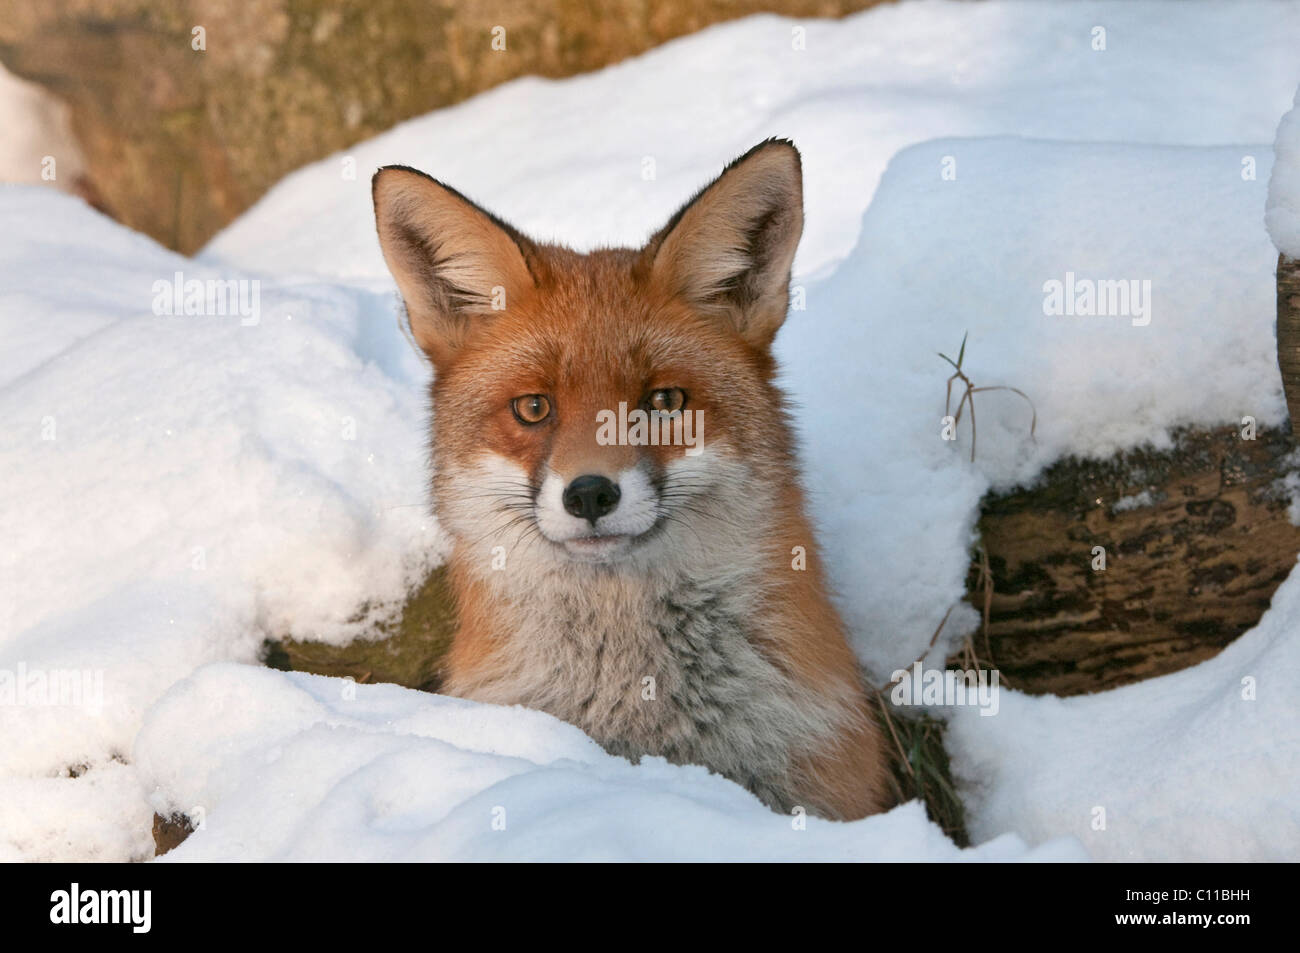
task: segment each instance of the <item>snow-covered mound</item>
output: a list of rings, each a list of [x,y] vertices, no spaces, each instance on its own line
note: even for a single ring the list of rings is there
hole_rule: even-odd
[[[104,785],[115,802],[141,806],[138,783],[127,784],[122,767],[147,706],[175,681],[212,659],[255,659],[262,639],[276,631],[333,640],[352,638],[401,601],[437,558],[436,529],[425,504],[425,370],[396,331],[389,298],[316,284],[262,284],[250,315],[156,315],[156,285],[243,277],[190,262],[47,189],[2,187],[0,204],[0,465],[0,740],[0,854],[10,842],[29,858],[134,856],[148,845],[148,811],[128,845],[108,824],[93,835],[61,833],[83,827],[78,814],[100,810]],[[46,704],[44,687],[71,671],[86,704]]]
[[[881,678],[920,655],[948,607],[963,597],[977,503],[990,486],[1025,481],[1066,453],[1101,456],[1149,440],[1160,444],[1174,425],[1237,423],[1247,413],[1263,424],[1280,424],[1286,413],[1275,357],[1273,268],[1276,256],[1259,222],[1269,161],[1267,147],[1179,148],[990,139],[937,141],[906,149],[893,160],[866,215],[857,247],[829,279],[807,285],[807,313],[794,313],[778,339],[778,349],[805,437],[805,468],[834,581],[842,593],[858,653]],[[970,432],[964,419],[953,442],[941,438],[945,382],[952,370],[935,352],[956,356],[967,332],[964,368],[978,385],[1008,384],[1027,392],[1038,412],[1036,439],[1030,437],[1032,410],[1009,391],[979,394],[976,463],[969,465]],[[1138,281],[1126,314],[1051,314],[1050,282]],[[944,631],[955,638],[975,615],[963,602]],[[1262,174],[1256,181],[1242,181],[1241,155],[1254,154]],[[956,179],[942,177],[948,159]],[[1192,195],[1197,215],[1187,218]]]
[[[677,767],[655,758],[636,766],[607,754],[577,729],[533,710],[485,706],[385,685],[359,686],[346,681],[228,664],[207,666],[176,686],[155,706],[137,742],[134,759],[142,779],[156,791],[151,802],[163,815],[178,811],[201,820],[203,827],[168,857],[177,861],[686,860],[1082,860],[1087,856],[1074,838],[1057,839],[1031,850],[1016,836],[999,837],[963,853],[912,802],[886,815],[847,824],[773,814],[742,788],[699,767]]]
[[[1275,161],[1270,181],[1266,212],[1266,223],[1271,237],[1277,249],[1291,258],[1300,259],[1300,90],[1298,88],[1293,109],[1283,117],[1278,127],[1274,145]]]
[[[10,424],[0,435],[0,452],[6,456],[3,535],[19,597],[10,602],[12,628],[23,631],[85,606],[133,581],[181,572],[212,590],[241,590],[246,613],[273,627],[333,636],[362,601],[399,601],[422,568],[408,557],[434,537],[423,507],[427,371],[394,327],[390,300],[359,291],[308,283],[249,284],[243,300],[257,305],[256,314],[156,314],[176,301],[169,289],[210,280],[249,282],[239,273],[197,265],[87,210],[81,202],[27,187],[0,189],[0,209],[9,226],[0,235],[0,257],[4,270],[0,412]]]
[[[841,21],[799,21],[767,15],[715,26],[599,72],[558,82],[528,77],[418,119],[290,175],[206,248],[203,257],[277,274],[305,272],[389,283],[372,231],[369,174],[389,162],[416,166],[448,182],[531,234],[578,246],[641,242],[726,161],[768,136],[791,137],[804,153],[806,225],[795,274],[812,275],[850,252],[876,184],[893,154],[906,146],[936,137],[1009,135],[1066,140],[1202,145],[1270,142],[1300,79],[1300,4],[1216,2],[944,2],[887,4]]]
[[[401,127],[354,151],[355,181],[338,156],[289,178],[196,261],[181,258],[46,190],[0,189],[0,615],[0,858],[145,858],[153,809],[200,811],[205,823],[176,857],[812,857],[957,857],[915,805],[858,824],[794,830],[739,789],[698,769],[608,759],[573,729],[540,715],[252,668],[261,639],[286,632],[342,640],[365,634],[439,557],[440,537],[425,508],[425,368],[401,336],[370,220],[368,171],[392,160],[427,167],[535,233],[581,244],[638,240],[728,159],[767,134],[793,135],[804,152],[809,210],[796,309],[777,342],[799,419],[815,516],[858,652],[881,680],[919,655],[944,612],[961,597],[977,503],[988,487],[1026,479],[1066,452],[1105,454],[1185,423],[1281,422],[1284,410],[1273,354],[1273,250],[1260,223],[1274,131],[1300,78],[1300,6],[1258,4],[1246,18],[1234,4],[917,4],[884,7],[838,24],[760,18],[716,28],[601,73],[558,83],[524,81]],[[1030,844],[1068,833],[1092,837],[1051,785],[1070,775],[1039,751],[1022,758],[1013,726],[1058,703],[1006,695],[1001,719],[957,727],[952,750],[972,799],[979,842],[1015,830]],[[1121,813],[1160,821],[1126,828],[1099,855],[1166,856],[1171,838],[1196,838],[1172,791],[1113,781]],[[941,439],[945,363],[969,331],[965,367],[979,384],[1011,383],[1030,394],[1038,410],[1037,442],[1029,440],[1029,409],[1010,393],[980,394],[978,459],[969,463],[969,433]],[[1112,710],[1175,711],[1160,681],[1081,701],[1100,725]],[[1274,837],[1278,856],[1300,857],[1300,842],[1278,802],[1262,801],[1246,822],[1252,838]],[[1178,684],[1180,710],[1209,710],[1237,669],[1196,670]],[[1137,282],[1119,314],[1080,314],[1082,282]],[[1145,740],[1118,730],[1097,735],[1115,764],[1141,765]],[[1252,796],[1228,771],[1202,780],[1205,803]],[[57,706],[34,701],[37,682],[57,675],[82,695]],[[232,283],[235,307],[223,315],[199,306],[209,280]],[[1162,752],[1176,765],[1198,765],[1206,750],[1167,743]],[[1022,841],[986,843],[975,857],[1025,857]],[[1239,744],[1247,721],[1196,739]],[[1293,761],[1280,761],[1276,784],[1300,782]],[[948,622],[949,640],[973,625],[969,610]],[[1017,800],[1020,788],[1045,792],[1042,807]],[[806,50],[790,49],[793,27],[807,26]],[[1064,139],[948,138],[1005,133]],[[1106,26],[1106,50],[1092,49],[1095,25]],[[490,828],[496,806],[506,808],[506,831]],[[1277,642],[1264,626],[1245,645]],[[1300,598],[1289,579],[1277,602]]]

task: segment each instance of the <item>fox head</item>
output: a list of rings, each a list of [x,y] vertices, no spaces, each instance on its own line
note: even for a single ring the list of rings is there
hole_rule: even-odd
[[[608,247],[585,254],[532,240],[456,191],[409,167],[386,166],[373,177],[373,197],[382,252],[402,296],[412,336],[433,364],[434,512],[458,545],[486,555],[501,546],[549,566],[669,565],[690,555],[707,563],[745,541],[793,487],[793,466],[783,397],[775,385],[771,344],[787,313],[791,268],[803,223],[800,156],[788,141],[767,140],[733,162],[638,249]]]

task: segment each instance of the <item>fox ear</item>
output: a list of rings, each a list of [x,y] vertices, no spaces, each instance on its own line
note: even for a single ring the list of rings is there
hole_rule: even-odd
[[[417,171],[401,165],[381,168],[372,179],[372,192],[381,251],[402,295],[414,340],[438,367],[451,360],[472,322],[508,306],[512,299],[535,284],[524,255],[531,254],[532,244],[515,230],[452,189]]]
[[[801,160],[797,149],[787,140],[772,139],[763,142],[730,164],[716,180],[699,192],[648,243],[644,251],[654,280],[696,307],[730,322],[746,341],[766,349],[786,317],[792,263],[803,228]]]

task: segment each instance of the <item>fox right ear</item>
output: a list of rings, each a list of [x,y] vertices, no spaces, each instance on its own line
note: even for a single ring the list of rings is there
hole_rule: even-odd
[[[372,179],[372,192],[381,251],[401,293],[414,340],[438,367],[452,360],[472,322],[504,309],[512,299],[535,285],[525,257],[533,247],[524,236],[459,193],[416,170],[398,165],[381,168]]]
[[[730,324],[747,342],[767,349],[787,314],[792,264],[803,227],[801,159],[792,142],[770,138],[731,163],[720,176],[691,199],[647,245],[642,254],[653,276],[673,293]]]

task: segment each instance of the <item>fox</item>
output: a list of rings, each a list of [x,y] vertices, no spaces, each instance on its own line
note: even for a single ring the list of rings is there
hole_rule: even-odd
[[[805,508],[789,402],[777,384],[773,340],[787,317],[792,266],[804,223],[801,155],[790,140],[769,138],[730,163],[639,248],[603,247],[585,253],[532,239],[451,187],[407,165],[384,166],[371,179],[379,247],[398,289],[410,336],[432,365],[430,443],[432,512],[450,544],[447,567],[457,620],[439,691],[480,702],[537,709],[578,727],[614,756],[702,766],[746,788],[772,810],[847,822],[890,807],[889,760],[844,623],[837,612]]]

